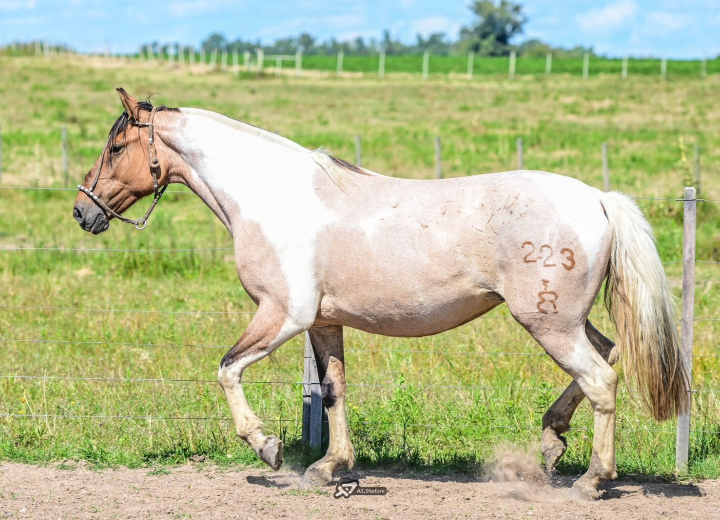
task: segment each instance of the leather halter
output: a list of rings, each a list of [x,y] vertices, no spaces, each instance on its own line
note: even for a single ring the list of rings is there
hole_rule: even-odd
[[[158,107],[153,107],[148,122],[142,122],[130,119],[129,124],[140,127],[149,127],[148,155],[148,164],[153,181],[154,198],[150,206],[143,217],[141,217],[136,220],[127,219],[116,212],[96,196],[94,192],[100,177],[104,160],[104,152],[96,176],[90,189],[80,185],[77,186],[78,190],[86,194],[99,207],[106,213],[125,223],[132,224],[139,230],[145,229],[150,215],[158,203],[166,189],[167,185],[159,187],[158,183],[161,175],[161,171],[154,140],[154,118],[157,111]]]

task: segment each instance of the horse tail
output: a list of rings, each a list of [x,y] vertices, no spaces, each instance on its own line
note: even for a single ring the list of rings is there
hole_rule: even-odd
[[[622,354],[624,372],[630,381],[634,380],[643,403],[657,420],[665,420],[675,416],[689,406],[689,393],[690,379],[681,355],[675,301],[664,272],[650,224],[632,199],[619,193],[604,193],[601,198],[612,234],[612,249],[608,270],[605,303],[617,331],[617,344]]]

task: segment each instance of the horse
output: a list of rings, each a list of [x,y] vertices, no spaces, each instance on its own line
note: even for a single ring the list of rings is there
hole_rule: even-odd
[[[263,424],[249,406],[242,389],[242,372],[300,333],[308,332],[317,362],[330,433],[327,453],[305,470],[302,485],[317,486],[330,484],[336,471],[354,466],[354,452],[347,424],[343,326],[387,336],[416,337],[437,334],[469,322],[505,302],[512,316],[574,380],[543,416],[541,449],[549,473],[568,447],[564,434],[579,403],[587,396],[594,413],[593,449],[588,469],[571,487],[579,496],[597,498],[599,483],[616,477],[615,440],[617,374],[612,366],[620,357],[645,406],[658,421],[675,416],[689,405],[689,378],[679,347],[674,299],[663,270],[649,223],[632,199],[619,193],[604,193],[577,180],[548,172],[516,171],[437,180],[414,180],[385,176],[354,165],[320,150],[311,151],[278,135],[203,109],[157,107],[117,89],[124,111],[112,127],[103,150],[79,188],[72,215],[84,230],[96,234],[106,231],[113,218],[143,229],[169,183],[183,184],[200,197],[232,234],[238,277],[258,309],[243,334],[221,360],[218,375],[239,436],[275,471],[282,465],[284,445],[276,436],[263,433]],[[605,280],[605,301],[616,330],[617,344],[600,333],[587,318]],[[144,216],[134,221],[121,216],[133,203],[152,194],[152,202]]]

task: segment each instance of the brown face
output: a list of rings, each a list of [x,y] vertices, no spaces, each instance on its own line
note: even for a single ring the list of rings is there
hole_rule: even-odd
[[[82,186],[94,193],[97,198],[116,213],[121,214],[141,198],[153,193],[153,182],[148,163],[148,152],[147,145],[149,137],[149,128],[134,125],[130,120],[138,116],[142,122],[148,119],[150,113],[140,108],[138,102],[118,88],[126,111],[118,120],[111,131],[106,147],[86,176]],[[81,191],[76,198],[73,215],[83,229],[94,234],[102,233],[109,228],[109,221],[112,217],[85,193]]]

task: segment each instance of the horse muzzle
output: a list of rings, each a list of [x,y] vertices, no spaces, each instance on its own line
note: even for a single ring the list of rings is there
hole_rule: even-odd
[[[73,216],[83,230],[90,232],[95,235],[97,235],[105,231],[109,228],[109,223],[108,219],[102,210],[98,207],[84,208],[81,204],[77,204],[74,208],[73,212]]]

